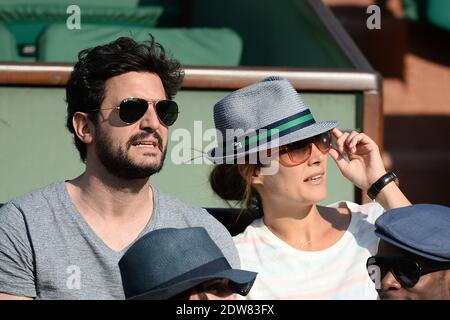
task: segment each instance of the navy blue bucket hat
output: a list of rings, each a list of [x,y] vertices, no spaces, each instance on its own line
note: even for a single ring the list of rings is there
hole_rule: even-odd
[[[450,208],[440,205],[420,204],[394,209],[387,211],[375,221],[375,233],[381,239],[395,246],[412,253],[432,260],[445,262],[450,261]]]
[[[137,299],[160,300],[169,299],[206,281],[214,279],[229,279],[231,292],[246,296],[251,289],[257,273],[236,269],[232,269],[221,251],[210,237],[205,229],[201,227],[179,229],[169,228],[160,229],[150,232],[142,237],[131,246],[120,260],[119,264],[125,296],[128,299]]]

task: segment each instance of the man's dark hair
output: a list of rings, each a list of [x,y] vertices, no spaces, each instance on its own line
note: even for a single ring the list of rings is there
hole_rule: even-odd
[[[155,42],[154,37],[150,34],[150,41],[143,43],[138,43],[127,37],[122,37],[110,43],[81,51],[78,56],[79,61],[75,65],[68,81],[66,89],[67,113],[67,128],[74,136],[75,145],[79,152],[81,160],[85,163],[87,152],[86,146],[76,135],[72,123],[72,119],[75,112],[87,112],[94,109],[99,109],[105,97],[105,84],[108,79],[129,72],[149,72],[158,75],[162,81],[167,99],[173,99],[181,85],[184,75],[180,62],[168,56],[161,44]],[[89,119],[96,123],[98,115],[97,113],[89,113]]]

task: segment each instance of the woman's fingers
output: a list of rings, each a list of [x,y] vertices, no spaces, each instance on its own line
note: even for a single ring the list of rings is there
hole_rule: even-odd
[[[349,146],[352,150],[354,147],[356,152],[356,147],[358,147],[358,150],[364,152],[369,152],[375,149],[377,146],[373,140],[365,134],[363,133],[359,133],[359,134],[353,137],[349,142]]]
[[[342,153],[345,151],[348,151],[353,153],[357,151],[356,150],[355,145],[351,146],[350,144],[354,137],[358,135],[359,133],[355,131],[349,132],[343,132],[336,128],[332,131],[333,134],[336,138],[336,146],[339,152]]]
[[[349,135],[349,133],[348,132],[344,132],[338,139],[337,137],[336,144],[337,150],[342,154],[344,153],[345,143]]]
[[[346,145],[348,149],[351,153],[355,153],[356,151],[356,145],[358,143],[354,141],[356,141],[355,136],[356,138],[359,134],[358,132],[354,131],[352,131],[346,140]]]
[[[340,137],[343,133],[342,131],[341,131],[337,128],[333,128],[331,132],[332,132],[332,133],[336,138],[336,139]]]
[[[349,132],[343,132],[337,128],[332,129],[332,133],[336,138],[336,148],[338,152],[342,154],[345,152],[355,154],[357,150],[362,151],[369,151],[374,150],[372,146],[376,146],[375,142],[369,137],[366,134],[355,131]],[[361,148],[364,146],[366,148]]]
[[[332,148],[329,150],[329,154],[336,163],[341,172],[344,172],[346,167],[348,164],[346,160],[338,150]]]

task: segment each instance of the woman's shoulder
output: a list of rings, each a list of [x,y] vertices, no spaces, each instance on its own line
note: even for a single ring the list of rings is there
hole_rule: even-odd
[[[251,224],[247,226],[245,230],[239,234],[233,237],[233,239],[236,245],[238,245],[252,241],[249,239],[254,239],[263,236],[265,229],[263,218],[259,218],[254,220]]]
[[[326,206],[328,207],[332,207],[338,210],[348,209],[351,212],[353,217],[357,217],[370,223],[374,224],[376,219],[385,211],[383,207],[378,203],[374,202],[366,203],[361,205],[350,201],[339,201]]]

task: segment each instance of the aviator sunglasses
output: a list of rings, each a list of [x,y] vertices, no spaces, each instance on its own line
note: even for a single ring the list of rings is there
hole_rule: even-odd
[[[403,288],[411,288],[416,285],[422,275],[441,270],[450,269],[450,262],[443,262],[433,261],[428,264],[422,264],[410,258],[404,257],[391,257],[393,258],[371,256],[367,261],[367,269],[370,275],[372,267],[378,267],[380,271],[380,279],[383,279],[389,271],[390,271]],[[373,279],[374,283],[375,279]]]
[[[308,160],[311,154],[312,150],[312,145],[313,143],[324,155],[330,150],[331,146],[332,136],[331,131],[327,131],[318,135],[286,145],[280,147],[279,152],[279,162],[285,166],[291,167],[299,165],[303,163]]]
[[[178,106],[176,102],[171,100],[147,100],[139,98],[130,97],[122,100],[118,107],[89,110],[88,112],[96,112],[101,110],[105,110],[114,109],[119,110],[119,116],[122,121],[128,124],[131,124],[139,120],[147,111],[150,103],[152,104],[161,123],[166,126],[172,126],[177,119],[179,111],[178,110]]]

